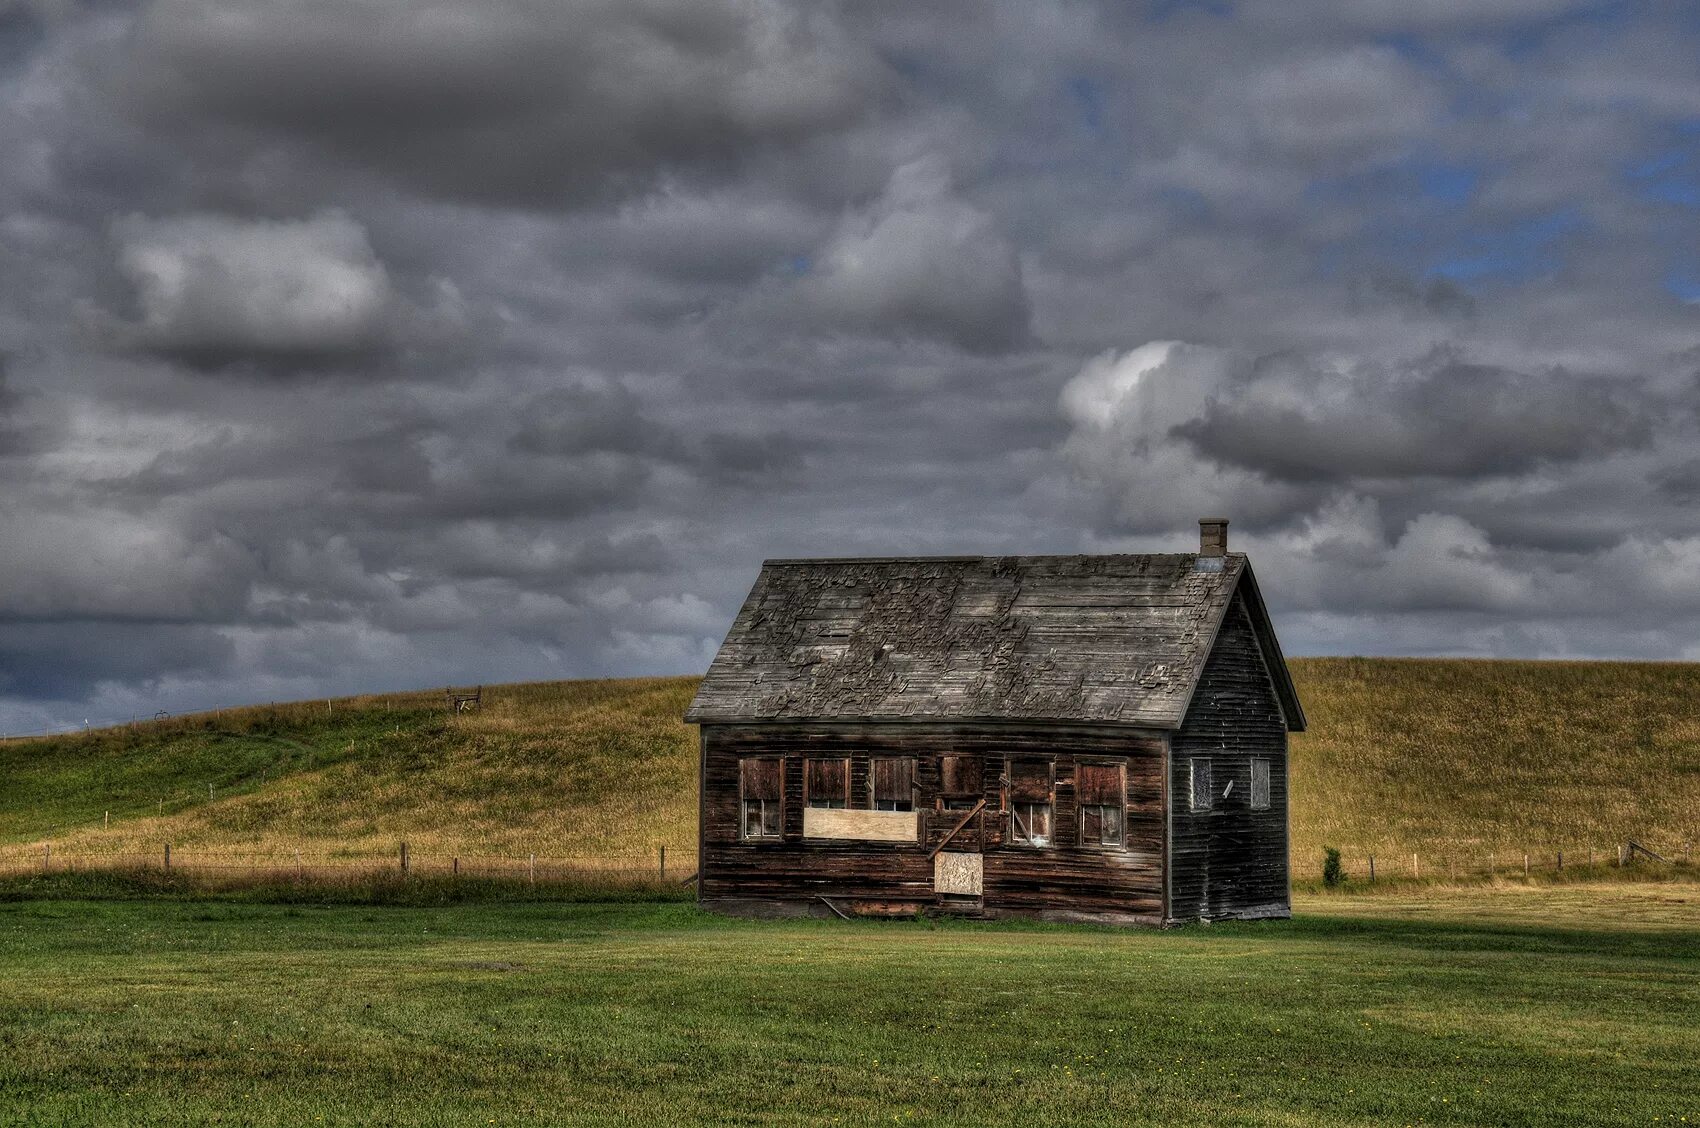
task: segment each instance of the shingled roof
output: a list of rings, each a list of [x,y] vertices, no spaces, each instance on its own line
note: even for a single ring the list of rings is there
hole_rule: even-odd
[[[1193,554],[1130,555],[801,560],[767,560],[685,717],[691,723],[827,719],[888,721],[1009,720],[1103,723],[1162,729],[1179,729],[1214,639],[1237,589],[1243,592],[1289,726],[1303,729],[1303,715],[1244,554],[1205,559]]]

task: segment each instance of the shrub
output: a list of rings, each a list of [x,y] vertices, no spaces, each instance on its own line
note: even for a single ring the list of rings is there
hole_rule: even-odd
[[[1328,887],[1337,887],[1344,881],[1345,877],[1341,861],[1341,855],[1339,850],[1325,845],[1324,850],[1323,882]]]

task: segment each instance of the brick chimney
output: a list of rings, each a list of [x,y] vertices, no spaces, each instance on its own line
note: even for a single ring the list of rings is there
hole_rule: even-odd
[[[1207,517],[1199,520],[1200,530],[1200,544],[1199,555],[1203,557],[1224,557],[1227,552],[1227,530],[1229,519],[1222,517]]]

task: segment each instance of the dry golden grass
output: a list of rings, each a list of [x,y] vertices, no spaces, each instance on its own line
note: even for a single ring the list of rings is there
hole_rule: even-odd
[[[1375,852],[1385,864],[1408,869],[1410,852],[1419,850],[1430,867],[1479,868],[1492,856],[1501,867],[1520,865],[1525,850],[1550,865],[1557,850],[1565,850],[1567,862],[1583,861],[1590,846],[1602,861],[1629,837],[1661,850],[1679,852],[1700,838],[1700,664],[1361,659],[1297,659],[1292,666],[1311,729],[1292,738],[1291,820],[1293,857],[1301,870],[1319,862],[1323,845],[1339,847],[1353,860]]]
[[[1399,887],[1385,896],[1313,891],[1295,892],[1294,913],[1310,916],[1386,921],[1419,920],[1430,922],[1476,923],[1496,927],[1562,927],[1581,930],[1649,932],[1670,931],[1693,933],[1700,929],[1700,887],[1689,881],[1588,881],[1563,884],[1527,883],[1514,877],[1461,886],[1443,884]]]
[[[482,711],[449,718],[435,692],[251,708],[61,738],[0,744],[0,859],[30,864],[48,839],[59,858],[111,852],[153,861],[169,841],[182,862],[288,860],[299,849],[308,865],[390,857],[404,839],[422,870],[460,858],[652,858],[661,844],[684,867],[695,847],[697,734],[679,720],[697,682],[691,678],[567,682],[486,687]],[[1689,664],[1494,662],[1448,660],[1302,659],[1292,663],[1312,729],[1292,739],[1292,845],[1296,872],[1313,873],[1325,844],[1340,847],[1354,872],[1375,852],[1385,873],[1398,874],[1419,851],[1426,874],[1482,868],[1491,854],[1502,868],[1519,865],[1525,849],[1547,866],[1559,848],[1574,865],[1591,845],[1602,862],[1627,837],[1676,852],[1700,837],[1700,666]]]
[[[154,791],[171,791],[163,817],[130,792],[107,800],[99,793],[102,772],[65,772],[63,783],[87,791],[51,835],[60,858],[107,852],[157,861],[163,843],[172,842],[179,863],[289,858],[300,849],[309,864],[392,855],[404,839],[422,869],[459,855],[468,866],[483,858],[652,856],[662,844],[682,859],[695,848],[695,732],[678,721],[694,689],[695,679],[637,679],[485,687],[483,709],[450,718],[433,695],[354,699],[292,707],[276,728],[311,757],[250,731],[266,710],[238,711],[141,727],[133,741],[104,749],[106,760],[182,757],[197,763],[187,782],[160,780]],[[217,747],[289,758],[295,767],[260,781],[253,771],[209,803],[202,790],[209,730],[222,736]],[[0,753],[41,762],[88,755],[93,740],[75,736]],[[7,802],[0,811],[0,833],[15,843],[43,839],[41,820]],[[108,828],[101,826],[105,803],[127,811]]]

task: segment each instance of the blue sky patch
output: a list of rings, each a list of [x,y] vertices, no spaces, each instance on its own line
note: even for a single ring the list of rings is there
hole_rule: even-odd
[[[1690,267],[1677,267],[1668,272],[1664,281],[1665,289],[1680,300],[1690,303],[1700,303],[1700,268]]]
[[[1550,272],[1562,265],[1562,257],[1554,245],[1564,238],[1587,230],[1590,224],[1579,209],[1570,208],[1508,225],[1473,232],[1429,268],[1428,275],[1464,284],[1475,282],[1523,282]]]

